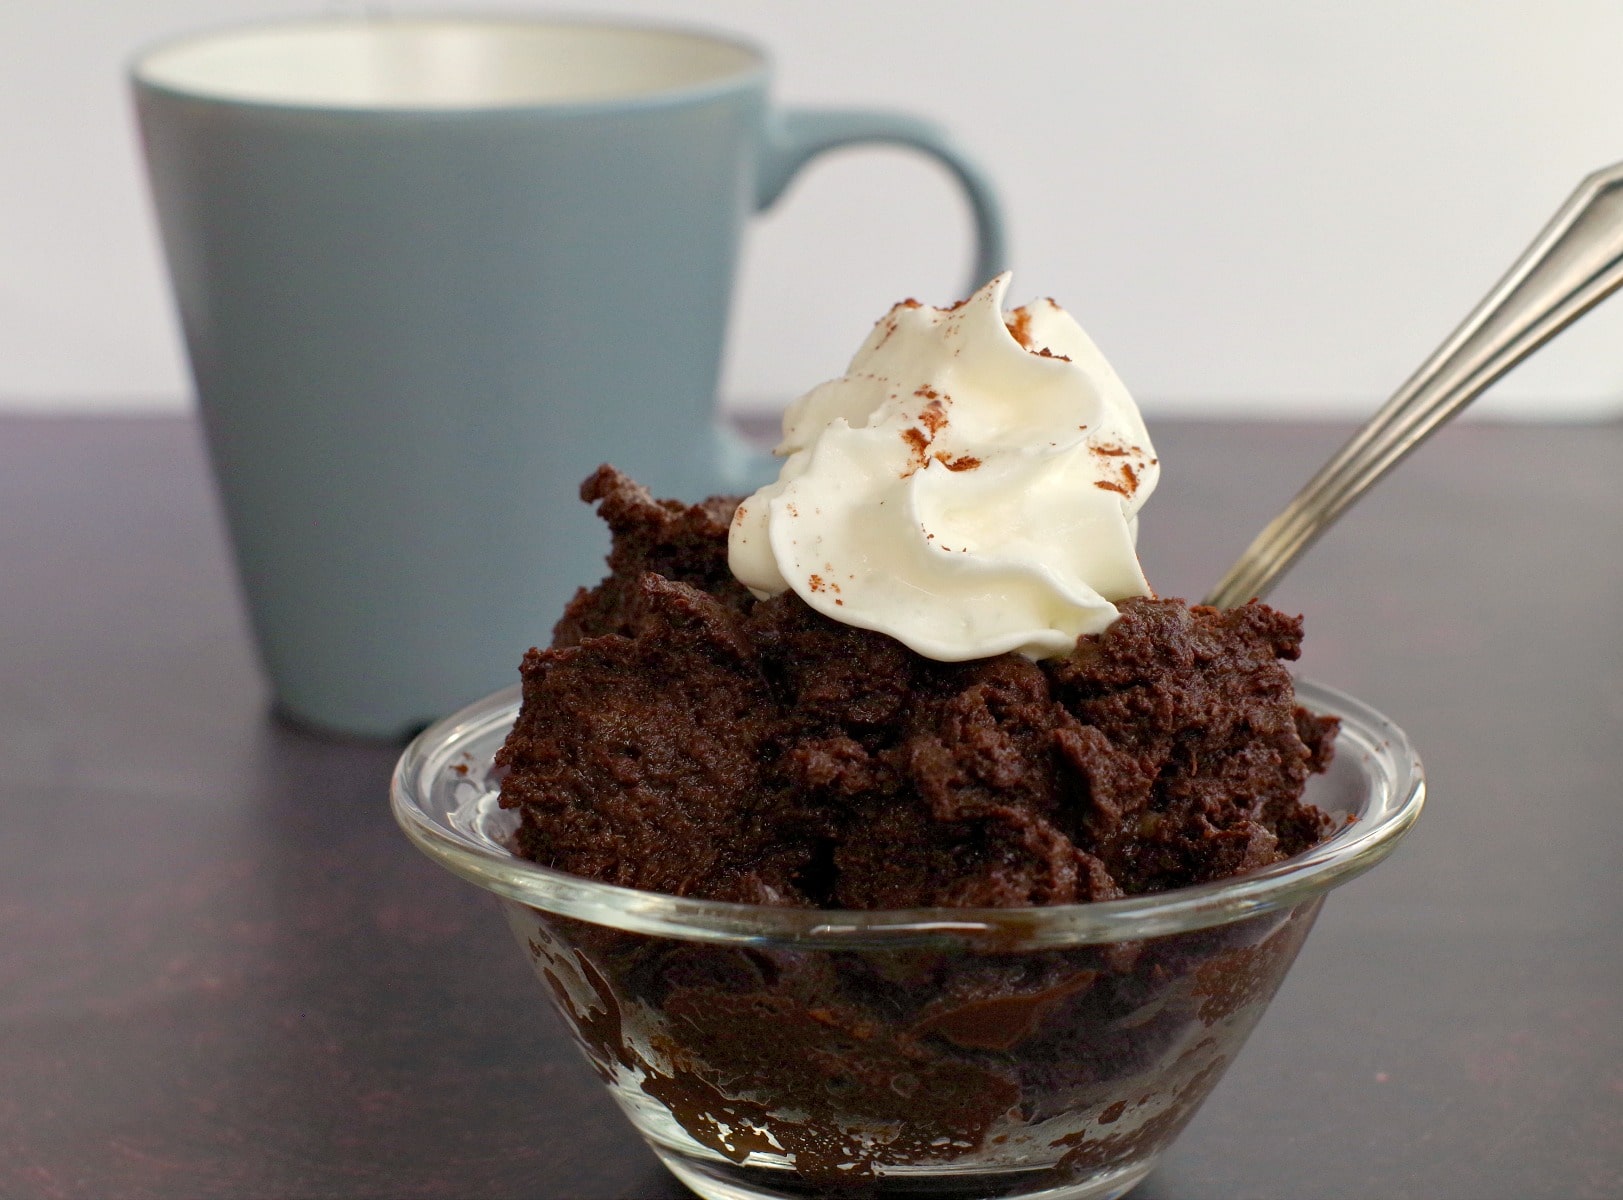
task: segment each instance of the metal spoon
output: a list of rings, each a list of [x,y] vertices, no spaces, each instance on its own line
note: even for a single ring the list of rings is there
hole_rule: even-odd
[[[1623,284],[1623,162],[1588,176],[1514,265],[1471,314],[1371,419],[1302,489],[1278,517],[1262,531],[1207,597],[1205,603],[1226,609],[1267,595],[1280,576],[1373,484],[1502,375]]]

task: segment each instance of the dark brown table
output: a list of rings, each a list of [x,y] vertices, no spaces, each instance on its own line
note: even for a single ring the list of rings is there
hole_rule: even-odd
[[[288,727],[268,715],[194,424],[183,419],[2,419],[0,440],[0,1197],[523,1197],[636,1200],[687,1195],[636,1140],[555,1022],[489,898],[421,858],[391,824],[384,797],[396,747],[335,742]],[[1135,1199],[1623,1197],[1623,437],[1623,427],[1473,426],[1449,429],[1349,517],[1291,576],[1275,601],[1310,615],[1305,672],[1368,699],[1408,729],[1428,762],[1432,797],[1423,823],[1389,863],[1334,896],[1283,991],[1215,1095]],[[1143,522],[1146,568],[1165,593],[1199,593],[1347,431],[1341,427],[1163,423],[1154,431],[1168,473]]]

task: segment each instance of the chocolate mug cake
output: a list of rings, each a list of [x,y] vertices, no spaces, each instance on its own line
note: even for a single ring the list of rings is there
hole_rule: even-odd
[[[786,416],[781,479],[752,497],[660,501],[607,465],[582,485],[613,533],[609,576],[569,604],[548,647],[524,655],[519,717],[494,760],[511,851],[545,868],[623,888],[728,904],[850,913],[925,910],[1013,910],[1104,903],[1195,887],[1278,864],[1326,839],[1336,822],[1302,797],[1307,778],[1329,766],[1338,722],[1298,705],[1284,662],[1298,656],[1302,622],[1255,602],[1225,612],[1152,595],[1133,550],[1138,514],[1160,467],[1131,399],[1085,334],[1051,300],[1004,314],[1005,276],[948,310],[904,302],[879,323],[846,375],[798,400]],[[1119,1194],[1193,1113],[1277,986],[1317,912],[1317,901],[1172,935],[1039,947],[917,943],[802,952],[792,939],[673,939],[510,905],[509,917],[590,1058],[674,1171],[703,1193],[707,1161],[772,1169],[771,1196],[943,1189],[962,1163],[994,1161],[1000,1196],[1076,1183],[1075,1195]],[[729,1175],[725,1195],[754,1194]]]

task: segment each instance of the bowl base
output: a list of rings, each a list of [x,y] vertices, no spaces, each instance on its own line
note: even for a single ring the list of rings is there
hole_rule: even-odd
[[[934,1200],[1117,1200],[1139,1183],[1155,1166],[1154,1158],[1055,1183],[1052,1169],[951,1172],[947,1171],[889,1176],[832,1190],[825,1185],[806,1181],[789,1171],[712,1162],[681,1155],[650,1141],[651,1148],[682,1183],[705,1200],[806,1200],[833,1195],[857,1197],[930,1197]]]

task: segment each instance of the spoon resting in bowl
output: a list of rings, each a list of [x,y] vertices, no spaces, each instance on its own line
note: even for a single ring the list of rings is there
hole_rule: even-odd
[[[1623,284],[1623,162],[1589,175],[1491,292],[1362,429],[1328,461],[1250,545],[1205,599],[1206,604],[1227,609],[1267,595],[1284,572],[1370,487],[1501,376]]]

